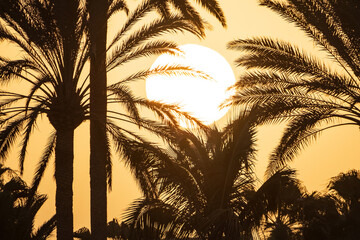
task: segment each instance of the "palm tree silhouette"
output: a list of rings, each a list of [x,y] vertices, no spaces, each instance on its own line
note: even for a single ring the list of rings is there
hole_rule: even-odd
[[[356,20],[360,13],[360,2],[355,0],[336,1],[330,0],[313,1],[315,0],[281,2],[270,0],[261,0],[261,4],[275,11],[286,20],[293,23],[307,33],[321,50],[325,51],[333,62],[342,68],[342,72],[334,70],[322,60],[305,52],[290,43],[265,37],[231,41],[228,48],[239,50],[246,53],[236,60],[237,65],[253,70],[244,74],[236,84],[237,93],[232,100],[234,105],[244,104],[255,106],[261,105],[264,109],[263,117],[258,121],[271,122],[290,120],[279,144],[272,155],[268,167],[268,174],[276,170],[294,157],[301,149],[307,145],[323,131],[333,127],[348,125],[360,125],[359,92],[360,60],[360,26]]]
[[[360,225],[359,212],[359,198],[360,200],[359,189],[360,179],[359,171],[355,170],[351,170],[345,173],[341,173],[331,179],[327,187],[327,191],[323,194],[316,192],[304,196],[302,200],[301,207],[300,221],[304,239],[358,239],[359,237],[358,229]]]
[[[125,2],[121,0],[110,3],[105,0],[101,1],[97,0],[87,0],[89,12],[89,23],[91,63],[90,70],[90,127],[90,147],[91,145],[90,158],[91,192],[91,227],[94,239],[106,239],[105,233],[107,218],[107,209],[106,198],[107,193],[106,180],[106,159],[108,154],[106,150],[107,146],[106,131],[106,57],[107,17],[109,10],[114,9],[116,10],[125,8]],[[204,37],[204,26],[203,21],[195,9],[187,1],[169,0],[150,0],[144,2],[135,12],[115,38],[117,40],[138,20],[151,10],[155,9],[168,19],[171,20],[172,16],[169,6],[170,4],[180,11],[185,18],[191,21],[196,30],[186,29]],[[146,35],[142,34],[134,35],[133,42],[129,48],[135,53],[126,52],[123,61],[127,61],[138,54],[149,54],[149,47],[148,46],[138,50],[134,49],[142,40],[140,40]],[[225,27],[225,18],[223,13],[216,0],[201,0],[200,3],[221,21]],[[161,51],[161,48],[170,46],[166,44],[159,42],[153,46],[153,50]],[[109,60],[110,64],[121,65],[122,61],[119,63]],[[127,50],[120,48],[116,54],[125,54],[121,51]],[[177,24],[173,22],[175,29]],[[115,42],[113,41],[110,46]]]
[[[73,155],[73,140],[75,128],[86,118],[86,104],[83,100],[84,93],[78,86],[80,74],[87,58],[87,46],[82,43],[85,33],[86,14],[80,10],[80,1],[42,1],[30,0],[28,1],[3,1],[0,5],[1,19],[4,23],[1,28],[1,35],[2,39],[14,44],[22,51],[20,56],[14,59],[1,57],[1,80],[3,84],[17,79],[30,90],[26,94],[19,88],[15,91],[1,91],[1,108],[2,108],[0,140],[0,149],[1,157],[5,158],[13,142],[21,135],[20,169],[22,174],[29,140],[41,115],[46,114],[56,133],[50,136],[48,145],[39,166],[35,184],[38,184],[51,152],[55,151],[55,162],[57,234],[59,239],[72,239],[73,214],[72,209]]]
[[[14,44],[21,49],[23,54],[14,59],[2,57],[0,69],[2,83],[11,83],[15,78],[25,84],[23,89],[8,90],[0,92],[2,113],[1,118],[2,128],[0,134],[0,156],[5,159],[11,147],[19,138],[21,141],[20,168],[22,172],[30,138],[41,116],[46,115],[56,132],[50,135],[48,142],[37,170],[34,184],[38,185],[52,155],[55,151],[55,176],[57,187],[56,199],[57,215],[57,233],[59,239],[72,239],[72,225],[73,138],[75,128],[89,118],[89,85],[88,78],[81,78],[84,66],[89,57],[89,41],[87,33],[87,14],[81,2],[47,1],[25,1],[1,2],[1,18],[6,24],[1,29],[1,38]],[[176,125],[176,115],[180,113],[177,107],[150,101],[135,97],[127,84],[132,81],[144,78],[150,74],[179,74],[184,73],[203,76],[187,67],[177,66],[166,66],[150,71],[142,71],[124,78],[116,83],[108,86],[108,104],[121,103],[123,112],[108,111],[108,122],[106,127],[110,135],[119,139],[116,144],[127,144],[126,139],[137,137],[135,133],[123,127],[117,126],[119,122],[130,122],[164,136],[169,133],[168,128],[161,124],[141,118],[139,111],[140,106],[147,108]],[[110,53],[106,67],[109,71],[131,60],[154,54],[169,52],[173,54],[179,53],[174,42],[157,40],[151,41],[155,37],[171,31],[188,31],[196,34],[191,22],[178,15],[174,15],[166,19],[160,18],[147,25],[142,25],[139,30],[134,29],[133,23],[139,20],[152,9],[145,10],[140,8],[133,13],[112,43],[108,50]],[[106,163],[109,182],[111,178],[110,146],[108,143],[105,149],[107,153]],[[108,13],[108,17],[118,9],[112,5]],[[127,39],[128,32],[134,30]],[[23,92],[28,86],[28,93]]]
[[[327,193],[323,194],[316,192],[312,192],[314,193],[304,195],[302,200],[301,207],[300,221],[301,223],[301,229],[304,239],[341,239],[345,235],[341,229],[339,222],[341,218],[341,214],[338,210],[338,206],[339,200],[335,197]]]
[[[1,239],[15,240],[26,239],[32,240],[49,238],[55,228],[56,222],[55,216],[52,217],[35,231],[34,230],[34,223],[35,217],[38,211],[45,202],[47,198],[46,196],[37,194],[35,188],[29,188],[26,184],[15,172],[8,168],[7,168],[0,164],[0,210],[1,214],[0,225],[0,235]]]
[[[141,162],[136,175],[139,180],[144,197],[134,202],[125,214],[125,223],[131,226],[132,231],[131,239],[160,239],[164,238],[185,239],[193,238],[208,239],[257,239],[263,234],[274,237],[285,233],[289,237],[295,238],[300,234],[297,228],[300,224],[301,200],[305,190],[295,176],[295,170],[283,169],[276,172],[256,189],[255,184],[256,177],[252,169],[255,150],[255,129],[258,113],[254,109],[250,112],[244,112],[238,119],[231,123],[222,131],[215,128],[203,129],[203,134],[198,134],[191,131],[181,130],[174,131],[175,138],[169,142],[168,150],[142,143],[132,144],[128,162]]]
[[[358,230],[360,226],[360,189],[360,172],[356,170],[352,170],[345,173],[340,173],[339,175],[332,178],[328,186],[329,192],[337,197],[338,201],[338,205],[339,211],[342,215],[341,224],[340,224],[343,234],[342,234],[344,239],[356,239],[360,237]]]
[[[268,233],[269,239],[297,239],[300,233],[298,229],[300,222],[301,204],[302,198],[305,193],[305,189],[295,175],[295,171],[290,169],[283,169],[276,172],[265,181],[257,190],[248,205],[250,213],[257,224],[257,231]]]
[[[206,129],[201,133],[197,134],[190,130],[179,130],[173,133],[176,137],[173,141],[169,141],[169,146],[166,150],[139,144],[132,147],[138,152],[129,157],[147,160],[138,175],[142,172],[146,173],[147,178],[143,177],[141,186],[145,197],[137,201],[127,210],[125,223],[134,227],[137,239],[145,239],[150,236],[154,239],[168,238],[181,239],[187,239],[193,237],[198,237],[202,239],[218,239],[224,237],[228,239],[238,239],[252,233],[244,227],[246,220],[241,218],[250,193],[254,191],[254,182],[252,171],[254,152],[254,138],[255,132],[254,125],[251,121],[251,113],[244,113],[239,119],[230,124],[222,131],[215,128]]]

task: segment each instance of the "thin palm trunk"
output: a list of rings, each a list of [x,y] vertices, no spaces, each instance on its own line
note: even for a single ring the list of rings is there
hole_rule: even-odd
[[[106,161],[107,155],[106,122],[107,101],[106,90],[106,45],[107,23],[107,16],[108,2],[105,0],[89,0],[89,10],[90,18],[89,22],[90,42],[90,94],[90,175],[91,197],[91,223],[92,239],[101,240],[106,240],[107,208]]]
[[[73,194],[73,190],[72,186],[73,182],[73,150],[74,130],[68,129],[61,129],[57,131],[57,138],[55,150],[55,168],[56,190],[56,203],[57,225],[57,239],[66,240],[73,240],[73,204],[72,200]]]

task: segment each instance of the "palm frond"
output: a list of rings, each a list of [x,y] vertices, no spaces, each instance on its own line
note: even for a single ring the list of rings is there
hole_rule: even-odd
[[[273,172],[290,160],[302,149],[306,146],[320,134],[322,131],[315,128],[323,123],[329,123],[329,121],[334,120],[333,115],[333,111],[325,109],[324,110],[320,110],[306,110],[301,114],[297,117],[293,118],[289,125],[285,130],[279,144],[272,155],[267,169],[267,176]]]
[[[56,226],[56,215],[53,216],[39,227],[36,231],[36,232],[32,234],[31,240],[45,240],[51,237],[52,232],[55,230]]]
[[[22,128],[26,119],[27,118],[21,118],[19,119],[14,121],[8,124],[4,129],[0,131],[0,156],[3,161],[6,157],[8,153],[9,149],[12,145],[13,143],[19,135]]]
[[[226,27],[226,21],[225,16],[219,4],[216,0],[197,0],[200,4],[212,14],[216,17],[223,26],[224,27]]]
[[[108,10],[108,19],[116,13],[120,11],[125,11],[126,14],[130,13],[129,12],[129,10],[124,0],[112,0]]]
[[[352,50],[357,49],[358,43],[354,37],[354,29],[359,27],[356,25],[350,25],[350,20],[359,14],[359,10],[355,7],[359,4],[355,1],[347,1],[340,5],[334,1],[291,1],[287,4],[269,0],[261,1],[261,3],[278,13],[287,20],[294,23],[303,30],[322,47],[335,58],[334,59],[344,67],[348,66],[353,70],[356,75],[359,75],[359,66],[354,60],[358,58]],[[344,15],[345,8],[349,11]]]
[[[28,120],[25,127],[25,131],[24,135],[22,139],[21,145],[21,149],[19,157],[20,169],[20,173],[22,174],[24,170],[24,163],[26,155],[26,152],[30,137],[32,134],[33,130],[36,126],[36,121],[42,110],[42,106],[40,105],[31,111],[31,112],[28,116]]]
[[[119,45],[115,51],[121,53],[126,56],[128,54],[135,51],[140,45],[145,43],[155,38],[168,33],[189,32],[195,35],[199,35],[199,33],[193,28],[192,24],[188,21],[178,16],[174,15],[167,18],[157,19],[151,22],[150,24],[143,26],[138,30],[131,34],[126,39],[122,39],[122,41]]]
[[[49,161],[52,156],[54,152],[56,140],[56,136],[55,132],[51,134],[48,140],[47,145],[45,148],[40,161],[35,172],[35,175],[32,183],[31,188],[33,192],[36,192],[39,186],[41,180],[48,165]]]
[[[147,43],[136,48],[126,54],[125,55],[123,49],[117,48],[111,52],[108,58],[107,63],[107,71],[110,71],[115,68],[125,63],[139,58],[146,57],[163,54],[175,55],[179,55],[180,51],[175,43],[168,41],[159,40],[155,40]]]

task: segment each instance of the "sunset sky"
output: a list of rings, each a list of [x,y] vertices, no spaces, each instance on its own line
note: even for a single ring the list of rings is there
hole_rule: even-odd
[[[205,39],[201,40],[189,34],[170,35],[166,36],[177,40],[178,44],[198,44],[213,49],[222,55],[231,65],[237,80],[243,69],[235,67],[234,61],[240,53],[235,51],[226,49],[226,44],[234,39],[261,36],[269,36],[274,38],[288,41],[315,54],[324,54],[317,51],[313,42],[302,32],[267,8],[259,6],[256,0],[219,0],[226,17],[228,27],[225,29],[218,23],[214,17],[201,10],[202,16],[213,25],[213,30],[207,30]],[[302,151],[291,166],[298,170],[298,175],[309,191],[324,189],[330,177],[334,176],[340,172],[355,168],[360,170],[360,163],[359,159],[360,153],[360,136],[358,127],[345,126],[345,127],[331,129],[327,131],[308,147]],[[89,227],[90,221],[89,160],[89,136],[88,131],[89,127],[88,123],[80,126],[75,133],[74,206],[74,230],[84,226]],[[137,186],[128,170],[119,161],[114,161],[113,172],[113,190],[108,195],[108,220],[115,218],[120,218],[123,212],[133,200],[140,196]],[[257,175],[262,181],[268,157],[280,137],[282,126],[267,126],[259,128],[257,145],[258,149],[256,168]],[[37,221],[42,222],[55,213],[55,182],[53,178],[53,170],[52,165],[47,171],[39,190],[40,192],[48,195],[49,199],[41,210]],[[34,167],[33,162],[36,162],[42,150],[39,146],[44,146],[46,136],[44,132],[36,132],[35,141],[31,142],[29,155],[25,169],[24,178],[30,183],[33,175]],[[125,14],[111,20],[109,28],[111,36],[121,25]],[[145,82],[141,82],[134,85],[134,91],[141,96],[146,96],[145,89]],[[18,154],[15,148],[10,158],[5,163],[15,169],[18,165],[16,158]],[[231,115],[231,111],[225,116],[216,123],[220,127],[226,123]],[[155,59],[140,59],[142,65],[151,66]],[[109,81],[116,79],[117,75],[125,73],[115,71],[109,75]],[[125,71],[136,73],[138,61]],[[128,0],[128,4],[133,9],[140,1]],[[0,51],[5,51],[3,46]]]

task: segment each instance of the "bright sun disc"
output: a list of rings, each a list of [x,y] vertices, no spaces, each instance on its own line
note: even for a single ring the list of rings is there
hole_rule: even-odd
[[[235,77],[231,67],[227,61],[220,54],[213,50],[199,45],[192,44],[189,44],[178,47],[184,52],[184,56],[173,56],[168,54],[164,54],[158,57],[151,67],[153,69],[160,66],[169,65],[177,65],[188,66],[195,70],[201,71],[213,78],[213,80],[205,79],[199,77],[185,76],[164,76],[158,75],[148,77],[146,81],[146,91],[148,99],[160,101],[171,104],[179,104],[182,110],[188,112],[192,115],[206,124],[210,124],[224,116],[228,110],[228,108],[219,109],[219,105],[230,96],[230,92],[226,90],[235,83]]]

